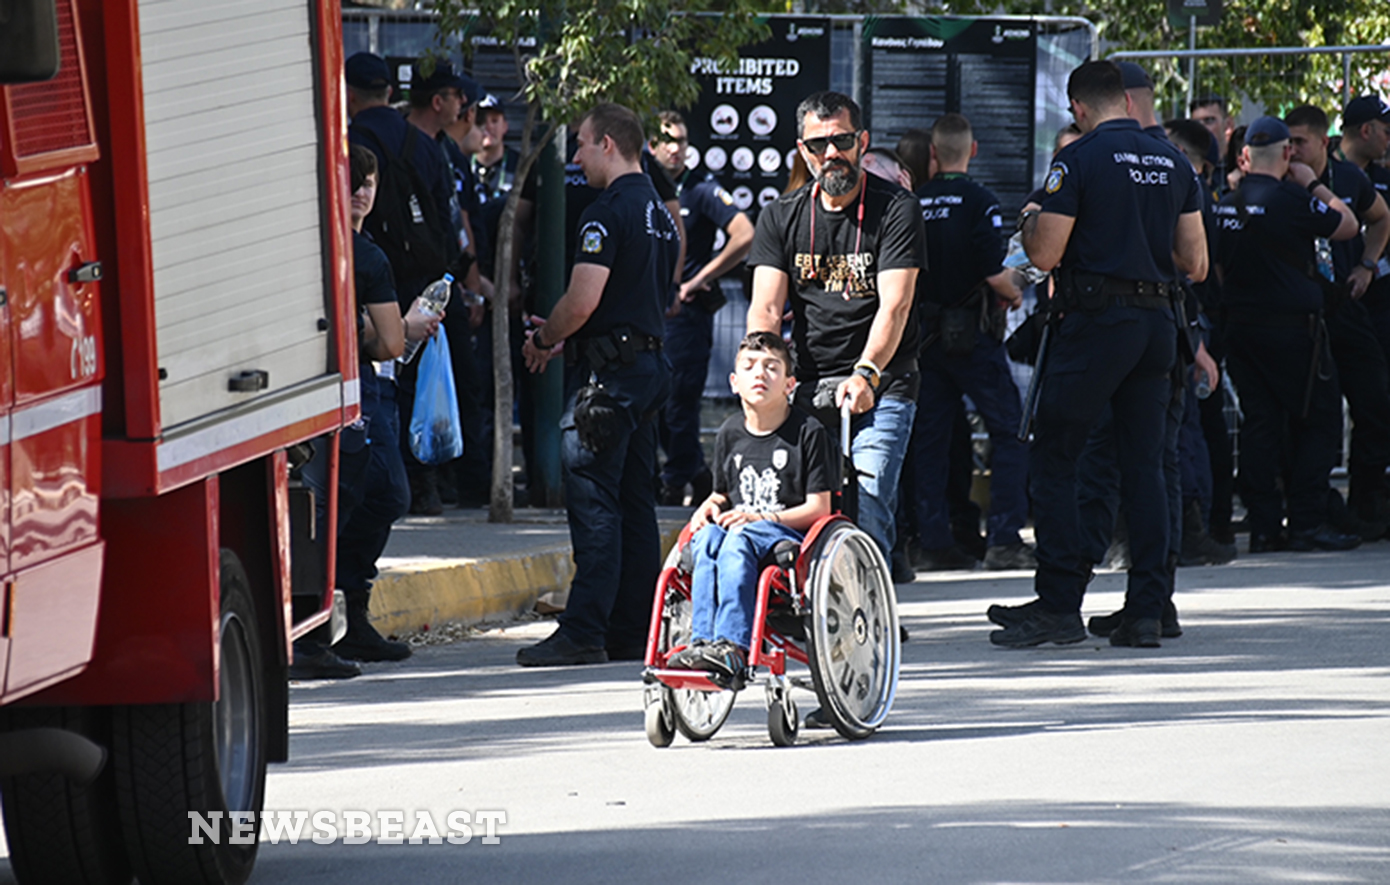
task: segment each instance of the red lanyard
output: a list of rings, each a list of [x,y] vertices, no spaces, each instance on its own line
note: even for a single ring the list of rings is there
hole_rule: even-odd
[[[816,217],[819,204],[820,183],[816,182],[813,186],[811,197],[812,203],[812,215],[810,229],[810,251],[812,266],[807,276],[808,279],[817,279],[815,240]],[[857,232],[855,250],[855,255],[859,254],[862,244],[864,209],[866,198],[866,189],[863,177],[866,173],[861,170],[859,204],[857,214]],[[849,281],[847,276],[844,289],[844,295],[848,299]]]

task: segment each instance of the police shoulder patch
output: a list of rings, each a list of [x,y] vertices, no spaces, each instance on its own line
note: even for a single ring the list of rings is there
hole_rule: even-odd
[[[733,205],[735,199],[728,191],[721,187],[716,187],[715,192],[719,199],[726,205]]]
[[[580,233],[581,240],[580,249],[586,253],[595,254],[603,251],[605,241],[608,233],[605,227],[600,222],[592,221],[583,227]]]
[[[1045,180],[1044,189],[1047,194],[1054,194],[1061,189],[1067,170],[1065,164],[1061,163],[1057,163],[1050,168]]]

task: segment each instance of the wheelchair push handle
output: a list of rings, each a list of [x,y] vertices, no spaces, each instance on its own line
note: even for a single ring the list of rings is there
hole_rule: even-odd
[[[851,422],[852,416],[850,400],[847,396],[840,406],[840,432],[841,454],[847,460],[851,458]]]

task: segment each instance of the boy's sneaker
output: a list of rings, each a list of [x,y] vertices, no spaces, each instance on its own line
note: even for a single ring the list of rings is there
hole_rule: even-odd
[[[696,669],[695,661],[703,655],[704,650],[708,645],[708,641],[701,639],[696,639],[683,649],[675,654],[668,657],[666,663],[667,669]]]
[[[747,668],[747,651],[728,639],[721,639],[701,647],[691,664],[691,668],[707,671],[731,680],[737,677],[741,677]]]

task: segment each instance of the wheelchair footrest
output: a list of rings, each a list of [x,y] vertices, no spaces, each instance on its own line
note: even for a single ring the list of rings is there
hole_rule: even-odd
[[[656,681],[675,689],[681,689],[716,692],[725,690],[727,686],[720,684],[710,672],[686,669],[659,669],[651,668],[644,673],[644,681]]]

